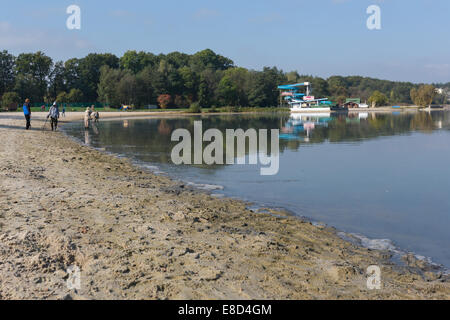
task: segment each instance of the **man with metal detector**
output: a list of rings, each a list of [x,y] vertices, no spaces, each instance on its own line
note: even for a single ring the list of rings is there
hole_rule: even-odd
[[[49,114],[47,115],[47,119],[50,117],[52,131],[56,131],[58,123],[59,115],[60,115],[58,106],[57,105],[55,101],[49,111]]]
[[[27,98],[23,106],[23,111],[26,121],[26,130],[28,130],[31,126],[31,108],[30,99]]]

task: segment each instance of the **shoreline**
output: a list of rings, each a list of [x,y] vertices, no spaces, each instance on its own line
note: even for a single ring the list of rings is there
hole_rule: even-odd
[[[429,112],[450,110],[450,106],[434,107],[430,109],[414,106],[403,106],[399,108],[394,108],[391,106],[382,106],[384,107],[366,108],[351,108],[347,110],[338,110],[322,111],[306,110],[302,112],[291,112],[286,108],[283,110],[277,111],[273,109],[269,110],[234,112],[216,112],[212,113],[208,112],[196,113],[192,113],[184,111],[176,111],[176,109],[170,109],[162,111],[117,111],[113,110],[105,111],[100,111],[101,119],[116,119],[151,117],[192,116],[203,116],[226,115],[252,114],[271,113],[301,114],[316,113],[381,113],[404,112],[417,112],[424,111]],[[85,112],[69,111],[65,115],[73,121],[73,116],[79,116],[82,121]],[[19,117],[23,117],[21,111],[8,111],[4,112],[0,112],[0,118],[4,115],[18,115]],[[40,112],[33,112],[34,116],[38,115],[38,119],[44,118],[48,113],[48,111]],[[66,122],[66,118],[62,117],[59,122],[63,123]]]
[[[1,206],[4,212],[0,217],[0,298],[57,299],[64,298],[87,299],[362,299],[449,299],[450,286],[448,277],[431,273],[427,266],[409,257],[409,267],[394,265],[388,252],[362,248],[340,238],[334,228],[314,225],[297,217],[290,217],[279,211],[280,218],[271,214],[251,212],[244,201],[227,198],[215,198],[167,177],[144,171],[126,159],[119,159],[73,141],[59,132],[40,131],[45,113],[32,117],[33,130],[25,132],[23,116],[10,118],[0,113],[0,129],[6,141],[0,146]],[[82,289],[75,293],[65,287],[66,268],[72,264],[80,265],[82,275]],[[383,290],[367,290],[365,270],[370,265],[381,265],[383,276]],[[68,114],[62,123],[81,120],[83,113]],[[117,117],[117,114],[105,117],[101,112],[101,119]],[[130,111],[117,118],[130,117]],[[162,113],[151,113],[151,116],[162,117]]]

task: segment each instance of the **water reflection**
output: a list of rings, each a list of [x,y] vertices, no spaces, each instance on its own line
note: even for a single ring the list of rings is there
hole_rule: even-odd
[[[96,122],[92,122],[92,130],[95,135],[98,135],[99,133],[98,127]]]
[[[84,141],[86,145],[91,146],[91,139],[89,130],[85,130],[84,133]]]
[[[236,129],[241,128],[245,130],[250,128],[261,129],[280,129],[280,152],[287,150],[298,150],[302,145],[324,143],[350,143],[385,136],[405,135],[415,131],[430,133],[435,130],[450,130],[450,112],[439,111],[431,112],[415,112],[398,114],[388,113],[356,113],[314,114],[286,114],[242,115],[238,116],[234,115],[187,117],[160,119],[148,119],[113,121],[104,121],[92,126],[91,130],[84,133],[85,144],[121,146],[135,146],[140,152],[147,151],[152,161],[165,163],[170,161],[170,151],[176,143],[171,141],[171,133],[178,128],[187,128],[192,134],[194,121],[203,120],[203,130],[211,128],[217,128],[225,134],[226,129]],[[68,128],[69,133],[80,129],[74,126]]]
[[[431,112],[391,113],[346,113],[327,115],[329,114],[311,116],[305,115],[290,117],[281,128],[280,140],[286,140],[285,144],[279,143],[290,149],[298,149],[302,143],[344,142],[349,142],[370,139],[382,136],[389,136],[407,134],[415,131],[419,131],[427,133],[440,129],[450,129],[450,119],[449,112],[440,111],[438,112]]]
[[[328,126],[328,122],[332,121],[331,115],[326,113],[320,114],[292,114],[281,129],[280,140],[302,140],[309,143],[312,132],[317,126]]]
[[[166,136],[170,136],[172,132],[172,127],[168,124],[167,120],[163,120],[165,119],[161,120],[158,126],[158,133],[161,135]]]

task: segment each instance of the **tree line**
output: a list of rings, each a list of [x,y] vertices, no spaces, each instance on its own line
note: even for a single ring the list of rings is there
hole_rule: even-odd
[[[7,51],[0,51],[0,95],[3,107],[19,104],[27,97],[36,103],[49,103],[56,101],[62,103],[97,102],[113,107],[128,105],[140,108],[150,105],[157,105],[162,108],[177,107],[188,107],[194,103],[204,108],[216,106],[269,107],[278,106],[279,99],[278,85],[308,81],[312,83],[313,94],[318,97],[329,97],[332,101],[340,102],[348,97],[359,97],[363,100],[368,100],[376,91],[382,94],[392,104],[412,104],[411,89],[419,90],[419,85],[408,82],[397,82],[357,76],[332,76],[327,79],[305,75],[300,75],[297,71],[285,72],[275,67],[264,67],[261,71],[251,70],[236,66],[233,61],[207,49],[191,55],[178,52],[157,55],[147,52],[128,51],[121,57],[108,53],[92,53],[83,58],[73,58],[66,61],[54,61],[42,52],[20,54],[16,57]],[[439,86],[450,88],[450,83]]]

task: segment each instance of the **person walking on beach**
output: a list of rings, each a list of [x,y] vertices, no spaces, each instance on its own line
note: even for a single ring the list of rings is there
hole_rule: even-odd
[[[27,98],[23,106],[23,111],[26,121],[26,130],[28,130],[31,126],[31,108],[30,99]]]
[[[47,120],[50,116],[52,132],[57,130],[58,121],[59,117],[59,109],[56,103],[55,101],[49,111],[49,113],[47,116]]]
[[[88,106],[85,112],[84,119],[84,125],[85,129],[89,129],[91,116],[92,111],[91,110]]]
[[[67,106],[63,105],[62,112],[62,116],[65,117],[66,107]]]

